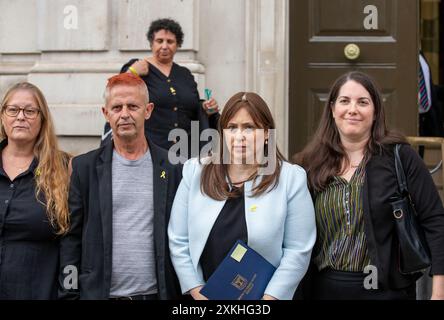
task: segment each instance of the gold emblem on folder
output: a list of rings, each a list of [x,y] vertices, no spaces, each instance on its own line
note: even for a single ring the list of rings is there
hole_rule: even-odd
[[[240,262],[247,251],[247,249],[241,245],[239,243],[233,252],[232,251],[231,258],[232,258],[237,261]]]
[[[247,284],[247,279],[238,274],[237,274],[235,278],[233,280],[231,284],[239,290],[242,290],[246,288]]]

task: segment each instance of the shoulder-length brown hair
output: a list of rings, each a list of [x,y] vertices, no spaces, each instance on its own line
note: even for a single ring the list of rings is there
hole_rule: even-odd
[[[36,191],[36,199],[40,201],[44,199],[49,222],[59,235],[64,234],[68,231],[69,225],[68,192],[69,177],[68,166],[70,156],[59,149],[51,115],[45,98],[42,92],[33,84],[26,82],[22,82],[14,85],[7,91],[1,103],[1,112],[15,93],[23,90],[28,91],[33,95],[35,100],[39,107],[41,120],[41,128],[34,146],[34,154],[38,161],[38,165],[35,171]],[[4,128],[0,122],[0,139],[8,138]]]
[[[345,83],[349,81],[354,81],[362,85],[369,93],[374,106],[374,121],[371,130],[371,135],[368,141],[364,157],[367,161],[371,155],[381,152],[388,145],[395,143],[406,143],[405,137],[400,134],[387,129],[384,109],[380,92],[375,82],[371,77],[364,73],[356,71],[352,71],[341,76],[336,80],[331,89],[321,117],[319,125],[312,139],[303,150],[293,158],[294,161],[304,167],[307,172],[309,185],[312,191],[318,192],[324,190],[332,177],[341,173],[344,161],[349,165],[349,160],[342,143],[332,113],[332,109],[338,97],[340,90]]]
[[[213,160],[204,165],[201,177],[201,192],[214,199],[221,201],[231,197],[239,196],[237,192],[231,192],[227,180],[228,164],[224,164],[224,156],[223,151],[224,139],[223,130],[228,128],[228,123],[240,109],[245,109],[249,114],[257,127],[266,130],[275,129],[275,123],[271,113],[266,103],[258,94],[250,92],[239,92],[230,98],[226,104],[220,117],[218,126],[219,140],[219,152],[213,154]],[[276,146],[275,154],[267,154],[275,159],[276,166],[272,174],[268,175],[263,175],[261,181],[252,189],[252,196],[259,196],[268,190],[269,191],[276,187],[279,182],[279,177],[282,165],[282,161],[285,161],[285,158]],[[273,150],[268,150],[268,146],[264,145],[264,153],[273,152]],[[254,182],[259,177],[255,176]]]

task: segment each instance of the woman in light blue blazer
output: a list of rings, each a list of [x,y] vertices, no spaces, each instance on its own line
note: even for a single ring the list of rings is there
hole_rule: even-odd
[[[168,231],[171,258],[184,294],[189,293],[195,299],[207,299],[199,292],[238,239],[244,241],[277,268],[266,288],[263,299],[291,299],[297,287],[307,270],[316,237],[314,208],[307,186],[306,173],[301,167],[287,163],[276,146],[274,121],[267,105],[261,97],[254,93],[241,92],[233,96],[227,103],[221,115],[219,126],[219,148],[210,157],[202,159],[190,159],[184,165],[183,178],[176,195],[171,214]]]

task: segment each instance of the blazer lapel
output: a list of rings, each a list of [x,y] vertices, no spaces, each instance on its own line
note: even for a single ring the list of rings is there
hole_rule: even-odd
[[[380,261],[377,249],[375,245],[377,241],[375,237],[374,227],[372,219],[371,214],[369,199],[369,173],[371,173],[374,164],[384,160],[378,155],[373,155],[370,159],[366,166],[365,171],[365,175],[363,187],[361,195],[362,199],[363,209],[364,229],[366,237],[372,241],[367,241],[368,252],[371,260],[375,265],[380,266]],[[380,280],[384,278],[384,273],[382,272],[377,276],[381,276]]]
[[[100,156],[98,165],[96,166],[99,184],[98,185],[99,188],[97,196],[99,199],[103,238],[104,253],[104,266],[105,288],[105,292],[109,293],[111,281],[112,263],[112,165],[113,143],[111,142],[105,146],[101,155]]]
[[[195,198],[195,203],[188,206],[190,210],[188,214],[192,216],[193,223],[189,225],[189,232],[188,234],[189,238],[191,259],[195,270],[198,270],[199,261],[213,226],[226,202],[226,200],[222,201],[215,200],[205,195],[201,195],[199,191]]]
[[[153,196],[154,218],[154,241],[157,254],[157,257],[163,257],[163,253],[165,252],[165,245],[166,219],[166,210],[168,191],[168,181],[170,173],[166,167],[164,159],[159,155],[158,148],[154,144],[150,143],[150,150],[153,163]]]

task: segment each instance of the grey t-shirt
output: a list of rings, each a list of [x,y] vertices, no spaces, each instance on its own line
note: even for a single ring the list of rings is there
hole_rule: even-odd
[[[149,149],[143,157],[137,160],[126,160],[114,150],[112,164],[112,192],[113,220],[112,263],[112,271],[110,297],[117,297],[157,293],[155,259],[153,233],[153,220],[154,216],[153,201],[153,167]]]

